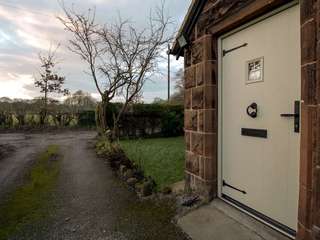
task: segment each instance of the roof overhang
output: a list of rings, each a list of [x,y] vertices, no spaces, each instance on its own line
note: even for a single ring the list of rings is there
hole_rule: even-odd
[[[170,53],[178,58],[183,55],[184,49],[189,43],[189,38],[196,23],[207,1],[208,0],[193,0],[189,8],[188,12],[178,33],[173,44],[172,48]]]

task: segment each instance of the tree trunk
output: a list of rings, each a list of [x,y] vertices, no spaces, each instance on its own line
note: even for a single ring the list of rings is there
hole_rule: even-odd
[[[19,122],[19,127],[23,127],[25,124],[24,117],[26,116],[22,114],[19,114],[18,113],[17,118]]]
[[[113,123],[109,137],[110,142],[114,142],[114,141],[116,137],[116,125],[117,127],[115,114],[116,113],[112,112],[112,117]]]
[[[46,80],[45,84],[44,105],[43,109],[41,110],[40,117],[40,123],[42,126],[46,123],[45,122],[47,115],[47,97],[48,93],[47,90],[48,92],[47,87],[47,82]]]
[[[128,105],[127,101],[116,115],[114,113],[113,118],[113,126],[111,134],[112,141],[115,141],[119,139],[120,135],[119,123],[123,114],[126,112]]]
[[[47,99],[48,95],[47,97],[47,91],[45,91],[45,97],[44,102],[45,100],[44,105],[44,124],[47,117],[47,108],[48,102],[47,104]],[[46,90],[47,88],[47,81],[46,83]]]
[[[101,133],[106,134],[106,132],[108,129],[106,116],[107,112],[106,114],[107,104],[108,104],[107,101],[102,101],[99,105],[98,110],[99,108],[98,115],[99,121],[98,126],[100,129]]]
[[[40,124],[42,127],[45,123],[45,121],[46,115],[45,110],[43,107],[40,112]]]
[[[119,132],[118,123],[115,119],[114,117],[114,122],[113,127],[111,132],[110,141],[113,142],[119,139],[120,135],[119,137]]]

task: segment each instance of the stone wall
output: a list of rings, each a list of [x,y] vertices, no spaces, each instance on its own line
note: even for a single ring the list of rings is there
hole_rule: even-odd
[[[216,79],[217,59],[217,51],[215,42],[210,35],[205,35],[195,41],[191,47],[190,51],[186,51],[185,58],[186,69],[185,70],[185,121],[186,155],[186,182],[188,187],[194,190],[198,191],[209,199],[214,198],[217,194],[217,139],[217,124],[216,120],[217,110],[217,83]]]
[[[301,3],[301,48],[301,53],[302,99],[302,113],[301,151],[300,180],[299,222],[298,239],[309,239],[320,240],[320,70],[320,40],[320,28],[319,24],[320,16],[320,1],[310,0],[303,0]]]

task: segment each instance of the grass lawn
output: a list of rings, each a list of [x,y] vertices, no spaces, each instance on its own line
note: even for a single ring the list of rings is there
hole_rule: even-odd
[[[175,138],[163,138],[151,139],[129,140],[124,140],[120,142],[121,147],[125,152],[128,158],[140,166],[144,172],[146,176],[150,176],[156,181],[157,185],[157,189],[160,190],[167,186],[179,181],[183,180],[184,176],[184,160],[185,156],[184,137],[177,137]]]
[[[58,151],[58,146],[52,145],[47,148],[47,150],[39,155],[35,164],[30,171],[26,179],[25,184],[17,188],[8,198],[8,199],[0,204],[0,240],[8,239],[13,234],[14,234],[20,230],[26,225],[36,221],[41,221],[48,213],[48,203],[50,196],[50,191],[54,188],[59,171],[59,159],[56,159]]]

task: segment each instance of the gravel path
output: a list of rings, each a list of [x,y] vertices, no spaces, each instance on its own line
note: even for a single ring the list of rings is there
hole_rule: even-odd
[[[6,193],[12,189],[15,185],[20,183],[23,179],[24,173],[32,163],[35,159],[35,155],[44,148],[45,136],[35,135],[32,138],[30,135],[20,134],[0,134],[0,145],[4,148],[10,148],[14,149],[10,154],[6,154],[0,158],[0,201]]]
[[[33,155],[37,145],[43,147],[49,144],[59,144],[64,157],[61,166],[61,172],[59,177],[56,191],[53,198],[54,210],[50,217],[39,225],[31,225],[28,230],[13,239],[72,239],[123,240],[146,239],[155,240],[186,239],[179,229],[170,221],[174,215],[173,203],[168,202],[140,201],[133,192],[118,179],[104,161],[96,157],[92,145],[95,134],[94,132],[71,132],[67,133],[42,135],[24,135],[18,134],[13,142],[28,143],[23,152],[27,152],[26,157],[21,159],[19,147],[14,156],[20,156],[19,163],[27,164],[30,160],[26,160]],[[14,139],[16,135],[9,134],[6,139]],[[0,183],[0,189],[4,188],[5,184]],[[7,166],[1,162],[2,167]]]

